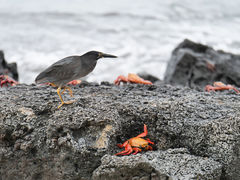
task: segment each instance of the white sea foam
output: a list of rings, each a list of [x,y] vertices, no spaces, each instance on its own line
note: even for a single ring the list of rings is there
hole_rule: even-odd
[[[25,83],[32,83],[37,74],[57,60],[70,55],[82,54],[90,50],[97,50],[112,54],[119,55],[119,59],[101,59],[98,64],[95,70],[87,77],[89,81],[112,81],[120,74],[126,75],[129,73],[148,72],[162,79],[173,48],[185,38],[213,46],[215,48],[240,54],[240,10],[239,12],[240,1],[235,0],[231,1],[227,0],[198,0],[194,1],[190,0],[170,0],[166,1],[154,0],[137,0],[133,2],[126,0],[116,1],[118,0],[70,0],[43,0],[39,1],[29,0],[0,0],[0,40],[1,44],[0,49],[4,50],[6,58],[8,62],[17,62],[20,75],[20,82]]]

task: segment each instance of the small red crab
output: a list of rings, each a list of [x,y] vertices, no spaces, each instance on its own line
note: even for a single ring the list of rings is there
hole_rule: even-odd
[[[205,87],[205,91],[211,92],[209,91],[224,90],[228,90],[232,89],[237,93],[239,93],[239,89],[238,91],[234,86],[230,85],[225,85],[224,83],[220,82],[214,82],[213,85],[214,86],[208,85]]]
[[[8,87],[8,85],[13,86],[19,83],[7,75],[0,75],[0,86],[3,87],[4,85]]]
[[[69,82],[68,85],[76,85],[81,83],[81,80],[73,80]]]
[[[151,82],[147,80],[145,80],[141,78],[137,75],[135,74],[130,73],[129,72],[128,77],[126,77],[122,75],[118,76],[116,80],[113,82],[117,85],[120,85],[121,82],[127,83],[128,82],[133,83],[144,84],[148,84],[152,85],[152,82]]]
[[[154,142],[153,142],[148,139],[141,138],[147,136],[147,127],[144,123],[144,132],[135,137],[131,138],[123,143],[124,144],[118,144],[116,145],[120,148],[124,148],[126,149],[114,155],[128,155],[132,153],[134,155],[143,150],[150,150],[154,149],[148,144],[154,144]],[[131,152],[135,151],[134,152],[134,153]]]

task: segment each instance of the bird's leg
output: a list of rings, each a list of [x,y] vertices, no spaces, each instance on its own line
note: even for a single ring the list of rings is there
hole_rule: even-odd
[[[58,86],[53,83],[47,83],[53,87],[57,87]]]
[[[64,94],[65,90],[65,88],[64,88],[61,93],[61,95]]]
[[[67,88],[68,92],[69,90],[69,94],[72,98],[73,97],[73,93],[70,87],[66,86],[64,86],[64,88],[62,92],[60,93],[63,94]]]
[[[70,95],[72,96],[71,94],[72,94],[72,92],[70,88],[69,89],[65,87],[64,87],[63,92],[61,93],[61,87],[58,87],[57,92],[60,98],[61,101],[61,104],[58,106],[58,110],[63,104],[71,104],[74,103],[75,101],[68,101],[68,102],[65,102],[63,101],[61,94],[63,94],[64,91],[65,91],[65,88],[69,90],[69,92],[71,93]],[[70,89],[70,90],[69,89]]]
[[[58,106],[58,110],[63,104],[65,104],[62,98],[60,91],[61,91],[61,87],[58,87],[57,92],[57,93],[59,96],[61,101],[61,105]]]

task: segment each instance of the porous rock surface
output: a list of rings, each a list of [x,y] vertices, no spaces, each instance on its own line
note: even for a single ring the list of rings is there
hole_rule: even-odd
[[[46,86],[24,85],[18,85],[14,87],[0,89],[0,179],[54,179],[111,179],[115,177],[122,179],[214,179],[240,180],[240,96],[231,91],[210,93],[166,85],[159,86],[153,85],[149,86],[143,85],[129,85],[117,86],[106,83],[99,85],[94,83],[84,84],[73,88],[75,103],[57,109],[60,100],[54,88]],[[155,143],[153,151],[117,158],[114,154],[121,151],[116,145],[143,132],[144,123],[148,128],[148,137]],[[64,99],[72,99],[65,92]]]
[[[164,77],[164,82],[174,85],[188,86],[192,88],[197,87],[203,87],[209,84],[213,84],[214,81],[221,81],[224,83],[234,85],[240,87],[240,73],[239,69],[240,65],[240,55],[233,54],[229,53],[219,50],[215,50],[211,47],[191,41],[186,39],[175,48],[169,61]]]
[[[143,154],[138,154],[135,156],[123,157],[119,157],[110,155],[106,155],[102,158],[102,162],[101,166],[94,171],[93,175],[93,179],[99,180],[110,179],[123,179],[121,180],[130,179],[148,179],[155,180],[162,179],[160,180],[171,179],[179,179],[183,180],[190,179],[220,179],[222,168],[221,164],[211,159],[199,157],[193,155],[189,155],[189,152],[183,148],[177,149],[170,149],[166,151],[161,151],[147,152]]]

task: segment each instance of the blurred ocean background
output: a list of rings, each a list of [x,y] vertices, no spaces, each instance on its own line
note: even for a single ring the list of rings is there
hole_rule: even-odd
[[[8,62],[17,62],[20,78],[20,82],[29,84],[33,82],[37,74],[59,59],[72,55],[80,55],[91,50],[96,50],[118,55],[119,59],[101,59],[93,72],[86,79],[90,81],[112,81],[120,74],[127,75],[129,72],[134,73],[145,72],[150,73],[162,79],[169,59],[172,51],[185,38],[212,46],[216,49],[220,49],[234,53],[240,54],[240,1],[236,0],[168,0],[164,1],[160,0],[60,0],[0,0],[0,49],[4,50],[6,58]]]

